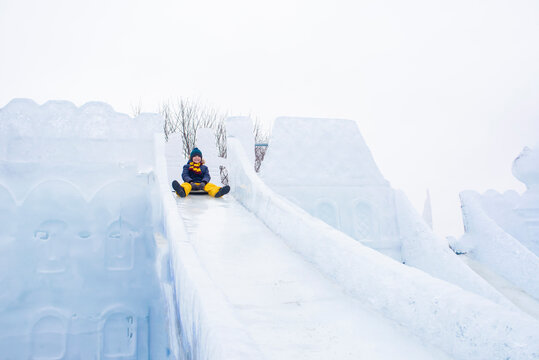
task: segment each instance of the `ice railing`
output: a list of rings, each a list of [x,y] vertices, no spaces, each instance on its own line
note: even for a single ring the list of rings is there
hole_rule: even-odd
[[[110,359],[167,358],[171,355],[167,303],[162,293],[162,253],[166,253],[166,241],[159,242],[155,234],[161,231],[162,223],[159,199],[153,173],[153,136],[160,128],[160,120],[154,115],[140,116],[136,120],[115,112],[106,104],[90,103],[78,108],[67,102],[49,102],[40,106],[29,100],[14,100],[0,111],[0,347],[3,358],[64,359]]]
[[[239,140],[228,132],[228,157],[230,180],[234,197],[255,214],[273,231],[284,239],[287,244],[339,284],[351,295],[409,329],[422,338],[458,359],[511,358],[525,359],[539,357],[539,322],[519,312],[511,310],[418,270],[401,264],[365,246],[294,205],[268,188],[256,174]]]

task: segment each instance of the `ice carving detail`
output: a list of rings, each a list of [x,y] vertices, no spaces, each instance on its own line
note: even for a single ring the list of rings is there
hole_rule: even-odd
[[[46,315],[37,321],[32,330],[32,359],[39,360],[52,360],[61,359],[64,357],[66,349],[66,335],[67,331],[66,327],[65,320],[56,315]]]
[[[105,320],[103,332],[103,354],[106,358],[110,357],[111,358],[127,356],[135,356],[137,339],[136,335],[137,325],[136,319],[133,315],[126,312],[116,312],[116,313],[109,314]]]
[[[66,230],[68,226],[64,221],[58,220],[48,220],[41,224],[34,234],[34,238],[36,241],[36,253],[38,254],[39,258],[37,265],[37,271],[41,273],[56,273],[66,271],[66,261],[69,250],[69,242],[66,238]]]
[[[134,263],[134,243],[135,239],[138,235],[138,233],[131,225],[120,218],[120,219],[109,226],[107,233],[108,235],[106,241],[106,267],[110,270],[129,270],[133,269]]]

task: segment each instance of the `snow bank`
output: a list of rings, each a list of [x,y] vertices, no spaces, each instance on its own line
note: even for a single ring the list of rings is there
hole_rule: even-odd
[[[161,291],[159,254],[166,253],[167,243],[159,243],[153,233],[161,228],[158,199],[154,198],[155,186],[151,173],[141,172],[153,168],[153,138],[158,122],[156,116],[145,116],[135,119],[116,113],[106,104],[91,103],[78,108],[67,102],[49,102],[40,106],[29,100],[14,100],[0,111],[0,241],[0,347],[3,358],[69,359],[80,358],[168,358],[170,351],[166,300]]]
[[[228,153],[232,190],[235,198],[256,215],[273,231],[284,239],[290,247],[299,253],[342,286],[347,292],[411,330],[424,339],[448,352],[458,359],[539,359],[539,323],[520,313],[512,311],[453,285],[434,278],[416,269],[405,266],[365,246],[302,210],[268,188],[255,173],[240,143],[232,134],[228,132]]]
[[[491,270],[518,286],[532,296],[539,300],[539,258],[513,237],[500,228],[483,210],[481,203],[481,197],[478,193],[471,191],[465,191],[460,194],[466,234],[452,245],[453,249],[458,252],[466,253],[471,258],[486,266]]]
[[[189,359],[209,359],[213,360],[244,359],[260,359],[264,358],[252,344],[254,343],[233,315],[229,304],[208,276],[206,271],[202,268],[197,255],[188,240],[188,236],[177,210],[176,203],[170,189],[169,177],[167,173],[167,163],[164,157],[165,145],[159,137],[156,141],[156,172],[160,191],[159,195],[163,202],[164,231],[171,244],[170,262],[175,300],[174,306],[177,314],[179,330],[178,336],[181,347],[182,358]],[[172,152],[167,151],[168,157],[172,156]],[[177,143],[167,145],[176,147]]]
[[[269,147],[261,168],[261,178],[273,189],[311,214],[366,245],[396,260],[418,268],[441,279],[448,281],[495,301],[511,306],[507,300],[451,252],[446,241],[435,235],[422,218],[418,216],[404,194],[395,192],[381,174],[360,132],[356,122],[350,120],[301,118],[279,118],[275,121]],[[239,125],[227,131],[232,135]]]

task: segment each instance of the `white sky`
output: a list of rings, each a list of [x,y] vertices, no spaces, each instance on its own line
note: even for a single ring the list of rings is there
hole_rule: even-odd
[[[484,191],[491,188],[501,191],[512,189],[522,192],[525,187],[511,175],[511,163],[525,145],[539,144],[539,1],[461,0],[361,1],[274,0],[265,2],[249,0],[155,0],[151,1],[133,0],[0,0],[0,108],[16,97],[32,98],[40,104],[52,98],[70,100],[78,105],[95,100],[108,102],[118,111],[130,113],[133,105],[141,103],[144,111],[156,111],[159,103],[169,99],[188,97],[235,115],[250,114],[268,122],[280,115],[358,119],[363,134],[382,172],[395,188],[403,189],[421,213],[427,187],[431,193],[435,231],[442,235],[460,235],[463,231],[457,192],[466,189]]]

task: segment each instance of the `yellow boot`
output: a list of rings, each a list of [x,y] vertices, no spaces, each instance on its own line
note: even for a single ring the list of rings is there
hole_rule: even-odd
[[[182,198],[187,196],[190,192],[192,187],[191,186],[189,183],[184,183],[180,185],[175,179],[172,183],[172,186],[178,196],[182,197]]]
[[[211,183],[206,184],[206,185],[204,189],[210,196],[218,198],[224,195],[230,191],[230,187],[228,185],[221,187]]]

